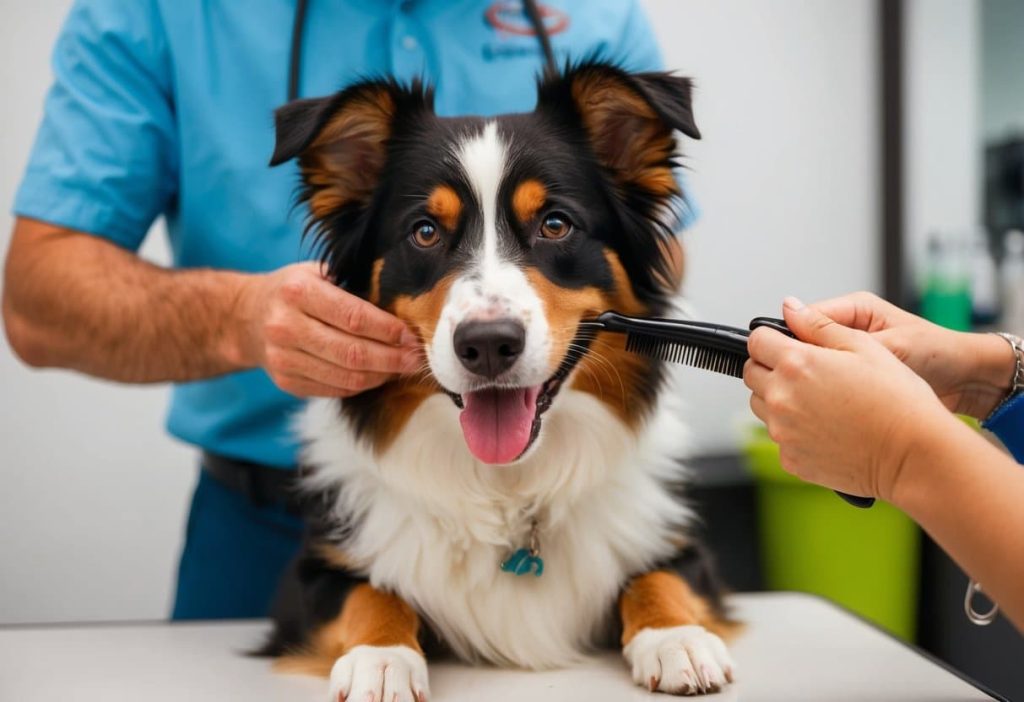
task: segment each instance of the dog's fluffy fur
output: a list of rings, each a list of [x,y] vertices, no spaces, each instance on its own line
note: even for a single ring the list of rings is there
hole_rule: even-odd
[[[275,164],[298,156],[302,179],[301,194],[331,275],[352,291],[402,318],[419,336],[427,359],[422,372],[345,401],[314,400],[301,418],[307,493],[318,505],[308,546],[282,590],[274,635],[265,649],[296,669],[330,671],[334,698],[373,688],[401,700],[427,695],[422,645],[438,644],[461,658],[529,668],[548,668],[571,663],[618,632],[637,683],[674,693],[716,690],[731,676],[731,662],[718,636],[729,628],[685,531],[692,514],[675,492],[685,434],[663,364],[626,353],[622,338],[600,334],[578,358],[578,322],[606,309],[664,317],[673,305],[665,252],[673,205],[681,195],[673,174],[676,130],[696,139],[688,80],[661,73],[631,74],[595,60],[540,80],[536,111],[492,119],[436,117],[430,91],[385,80],[363,82],[328,98],[295,102],[278,110]],[[507,367],[482,373],[459,344],[459,330],[468,323],[497,321],[521,330]],[[510,574],[498,567],[513,551],[529,544],[534,521],[545,566],[543,576]],[[680,554],[693,566],[681,573],[670,565]]]

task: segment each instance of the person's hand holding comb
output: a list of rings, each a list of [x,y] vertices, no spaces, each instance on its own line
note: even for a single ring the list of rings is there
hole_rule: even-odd
[[[800,478],[850,494],[892,501],[906,457],[917,447],[921,429],[934,422],[949,421],[950,415],[930,386],[867,332],[845,327],[794,298],[786,298],[783,309],[785,319],[796,340],[769,328],[754,329],[747,346],[751,357],[744,366],[744,382],[752,392],[750,407],[767,426],[770,437],[779,444],[782,467]]]

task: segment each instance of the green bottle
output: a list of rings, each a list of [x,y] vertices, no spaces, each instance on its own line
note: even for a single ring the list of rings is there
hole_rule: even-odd
[[[927,261],[921,301],[921,313],[923,317],[937,324],[957,331],[969,331],[971,327],[971,312],[972,306],[969,275],[966,269],[964,252],[954,239],[933,235],[929,241]]]

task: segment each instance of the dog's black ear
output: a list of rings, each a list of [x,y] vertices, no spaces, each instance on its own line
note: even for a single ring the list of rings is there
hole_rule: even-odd
[[[408,114],[413,109],[429,107],[429,94],[418,84],[406,88],[392,81],[381,80],[358,83],[332,96],[294,101],[278,109],[275,114],[276,146],[269,165],[276,166],[297,156],[303,184],[300,199],[308,203],[313,220],[323,220],[345,206],[366,204],[376,188],[387,154],[387,142],[391,138],[398,113]]]
[[[639,188],[655,197],[665,197],[678,193],[678,187],[672,174],[673,160],[676,145],[673,132],[677,130],[694,139],[701,138],[693,117],[691,98],[691,80],[666,73],[629,73],[615,66],[592,60],[568,69],[562,75],[544,78],[538,88],[538,110],[564,117],[566,108],[573,110],[572,118],[582,123],[596,158],[623,184]]]
[[[690,78],[675,75],[663,72],[648,72],[634,75],[637,85],[661,119],[674,129],[695,140],[699,140],[701,136],[694,119],[692,107],[692,82]]]
[[[269,166],[277,166],[299,155],[312,141],[322,128],[326,118],[325,114],[332,101],[332,96],[327,97],[295,100],[282,106],[275,111],[275,124],[276,138],[275,149],[270,161]]]

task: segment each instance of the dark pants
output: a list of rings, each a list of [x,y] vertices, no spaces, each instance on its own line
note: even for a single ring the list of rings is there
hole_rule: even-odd
[[[267,616],[281,575],[300,548],[303,528],[299,518],[287,512],[283,506],[255,506],[248,498],[225,487],[204,471],[200,471],[189,514],[184,548],[181,557],[172,619],[204,619],[253,618]]]

